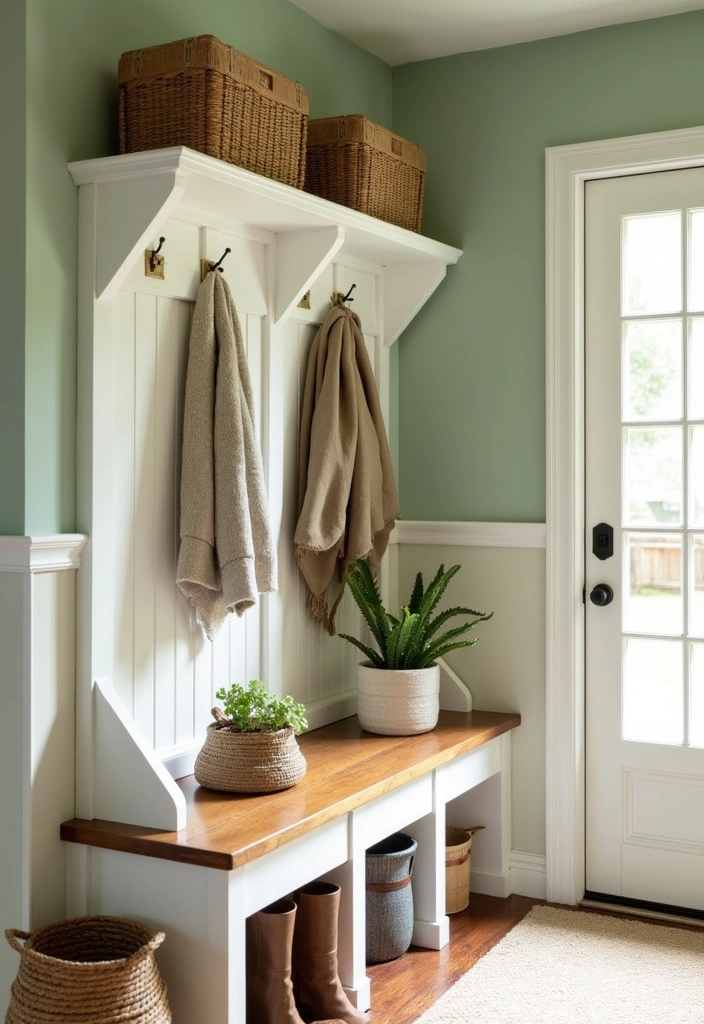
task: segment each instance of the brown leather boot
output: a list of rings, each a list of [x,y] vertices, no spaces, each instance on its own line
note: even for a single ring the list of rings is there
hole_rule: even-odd
[[[371,1017],[353,1007],[342,987],[338,973],[337,947],[338,943],[338,918],[341,887],[332,883],[312,882],[297,893],[297,911],[294,934],[294,967],[297,1002],[302,1016],[308,1021],[325,1017],[337,1017],[346,1024],[365,1024]]]
[[[247,1024],[304,1024],[295,1006],[291,976],[292,945],[297,904],[287,899],[282,899],[249,917],[246,922],[246,1012]],[[344,1024],[344,1021],[318,1021],[317,1024]]]

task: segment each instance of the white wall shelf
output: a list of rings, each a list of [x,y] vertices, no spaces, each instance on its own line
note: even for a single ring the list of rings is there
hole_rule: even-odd
[[[96,255],[95,294],[98,299],[110,302],[151,239],[177,207],[201,211],[205,216],[204,224],[215,218],[249,224],[278,236],[282,255],[277,261],[274,312],[277,323],[293,308],[338,250],[387,268],[388,282],[385,306],[384,343],[393,343],[443,279],[448,265],[456,263],[463,251],[183,147],[71,163],[68,167],[77,185],[95,188],[97,250]]]

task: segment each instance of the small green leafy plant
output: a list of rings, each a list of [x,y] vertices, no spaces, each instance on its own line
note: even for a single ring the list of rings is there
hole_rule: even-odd
[[[378,651],[354,637],[344,634],[339,635],[361,650],[374,667],[385,669],[417,669],[429,666],[438,658],[455,649],[473,646],[477,639],[463,640],[458,639],[479,623],[489,620],[494,612],[487,614],[463,607],[452,607],[433,617],[434,612],[450,581],[461,568],[458,564],[446,570],[442,564],[426,590],[424,586],[422,574],[418,573],[409,603],[403,606],[398,618],[388,613],[383,606],[379,591],[366,559],[357,559],[347,578],[349,588],[378,646]],[[442,629],[452,618],[461,615],[474,617],[469,621],[449,629]]]
[[[213,714],[216,719],[217,727],[237,732],[274,732],[291,725],[297,735],[308,727],[304,705],[297,703],[291,695],[279,698],[269,693],[261,681],[253,678],[246,687],[234,683],[228,689],[222,688],[217,691],[215,696],[224,703],[224,714],[218,709],[213,709]]]

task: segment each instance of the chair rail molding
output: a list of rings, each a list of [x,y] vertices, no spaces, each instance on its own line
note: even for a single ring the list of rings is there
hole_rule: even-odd
[[[391,538],[391,543],[415,545],[435,545],[481,547],[544,548],[546,533],[545,524],[537,523],[468,522],[460,521],[421,521],[401,520],[396,525]]]
[[[604,140],[546,149],[546,415],[547,439],[546,610],[546,894],[549,901],[575,905],[583,896],[585,887],[584,826],[584,607],[582,597],[584,582],[584,292],[583,271],[585,182],[592,179],[704,166],[704,127]]]
[[[83,551],[87,541],[86,535],[78,534],[59,534],[43,536],[0,536],[0,572],[26,573],[51,572],[67,569],[80,569]]]

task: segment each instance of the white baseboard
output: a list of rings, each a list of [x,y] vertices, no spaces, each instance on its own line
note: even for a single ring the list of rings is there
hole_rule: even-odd
[[[531,854],[516,851],[512,851],[510,855],[510,872],[511,890],[514,894],[541,899],[546,899],[546,856]]]
[[[510,879],[510,875],[498,872],[480,871],[470,868],[470,892],[492,896],[499,898],[505,898],[511,895]]]
[[[494,872],[470,869],[470,891],[501,898],[514,894],[540,899],[546,899],[546,856],[513,851],[510,853],[508,873]]]

